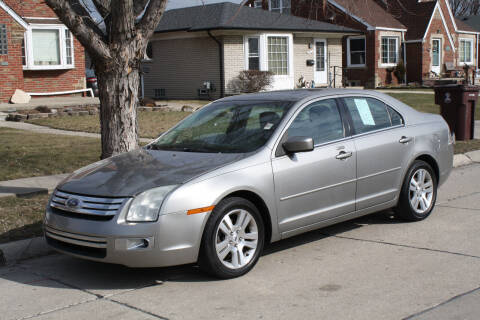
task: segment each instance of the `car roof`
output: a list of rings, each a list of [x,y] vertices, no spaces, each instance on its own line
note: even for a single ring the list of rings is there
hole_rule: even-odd
[[[385,95],[372,90],[352,89],[342,89],[327,88],[323,89],[308,89],[286,90],[272,91],[257,93],[237,95],[224,98],[219,101],[283,101],[300,102],[298,101],[337,95],[361,95],[359,96],[367,95],[371,95],[384,97]]]

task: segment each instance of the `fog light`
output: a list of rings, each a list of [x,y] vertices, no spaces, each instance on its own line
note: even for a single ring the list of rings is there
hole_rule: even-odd
[[[154,240],[152,236],[148,238],[143,238],[121,239],[116,239],[115,242],[115,249],[118,250],[148,250],[152,248],[154,244]]]
[[[149,244],[149,240],[147,239],[127,239],[127,250],[143,249],[148,248]]]

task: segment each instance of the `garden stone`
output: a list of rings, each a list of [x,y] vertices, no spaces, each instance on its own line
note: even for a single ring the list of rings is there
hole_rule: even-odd
[[[193,112],[194,110],[195,109],[191,106],[186,105],[184,106],[183,106],[181,110],[184,112]]]
[[[52,113],[48,114],[49,119],[50,118],[54,118],[58,116],[58,114],[56,113]]]
[[[69,110],[68,115],[73,116],[78,116],[79,114],[79,112],[77,111],[70,111]]]
[[[87,112],[91,115],[95,115],[98,114],[98,111],[94,109],[91,109]]]
[[[161,107],[152,107],[151,109],[154,111],[160,111],[164,109]]]
[[[29,103],[31,99],[31,96],[27,93],[22,90],[18,89],[17,88],[11,98],[10,102],[14,104],[22,104]]]
[[[78,111],[78,114],[81,116],[89,115],[89,111]]]

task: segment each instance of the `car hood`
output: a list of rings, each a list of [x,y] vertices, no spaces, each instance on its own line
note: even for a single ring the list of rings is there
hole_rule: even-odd
[[[148,150],[143,148],[94,163],[75,172],[59,184],[58,189],[65,192],[106,197],[127,197],[135,195],[149,189],[162,186],[182,184],[198,176],[243,158],[245,154],[200,153]]]

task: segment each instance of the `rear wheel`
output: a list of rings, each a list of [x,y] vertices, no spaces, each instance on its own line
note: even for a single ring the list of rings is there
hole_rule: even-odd
[[[420,160],[416,160],[408,171],[403,184],[398,205],[395,209],[395,215],[400,218],[412,221],[419,221],[428,217],[432,211],[435,205],[437,193],[437,178],[433,170],[429,164]]]
[[[202,270],[215,276],[221,278],[232,278],[240,276],[246,273],[252,269],[258,260],[264,245],[264,224],[258,209],[249,201],[242,198],[232,197],[221,201],[215,208],[205,227],[199,259],[199,264]]]

